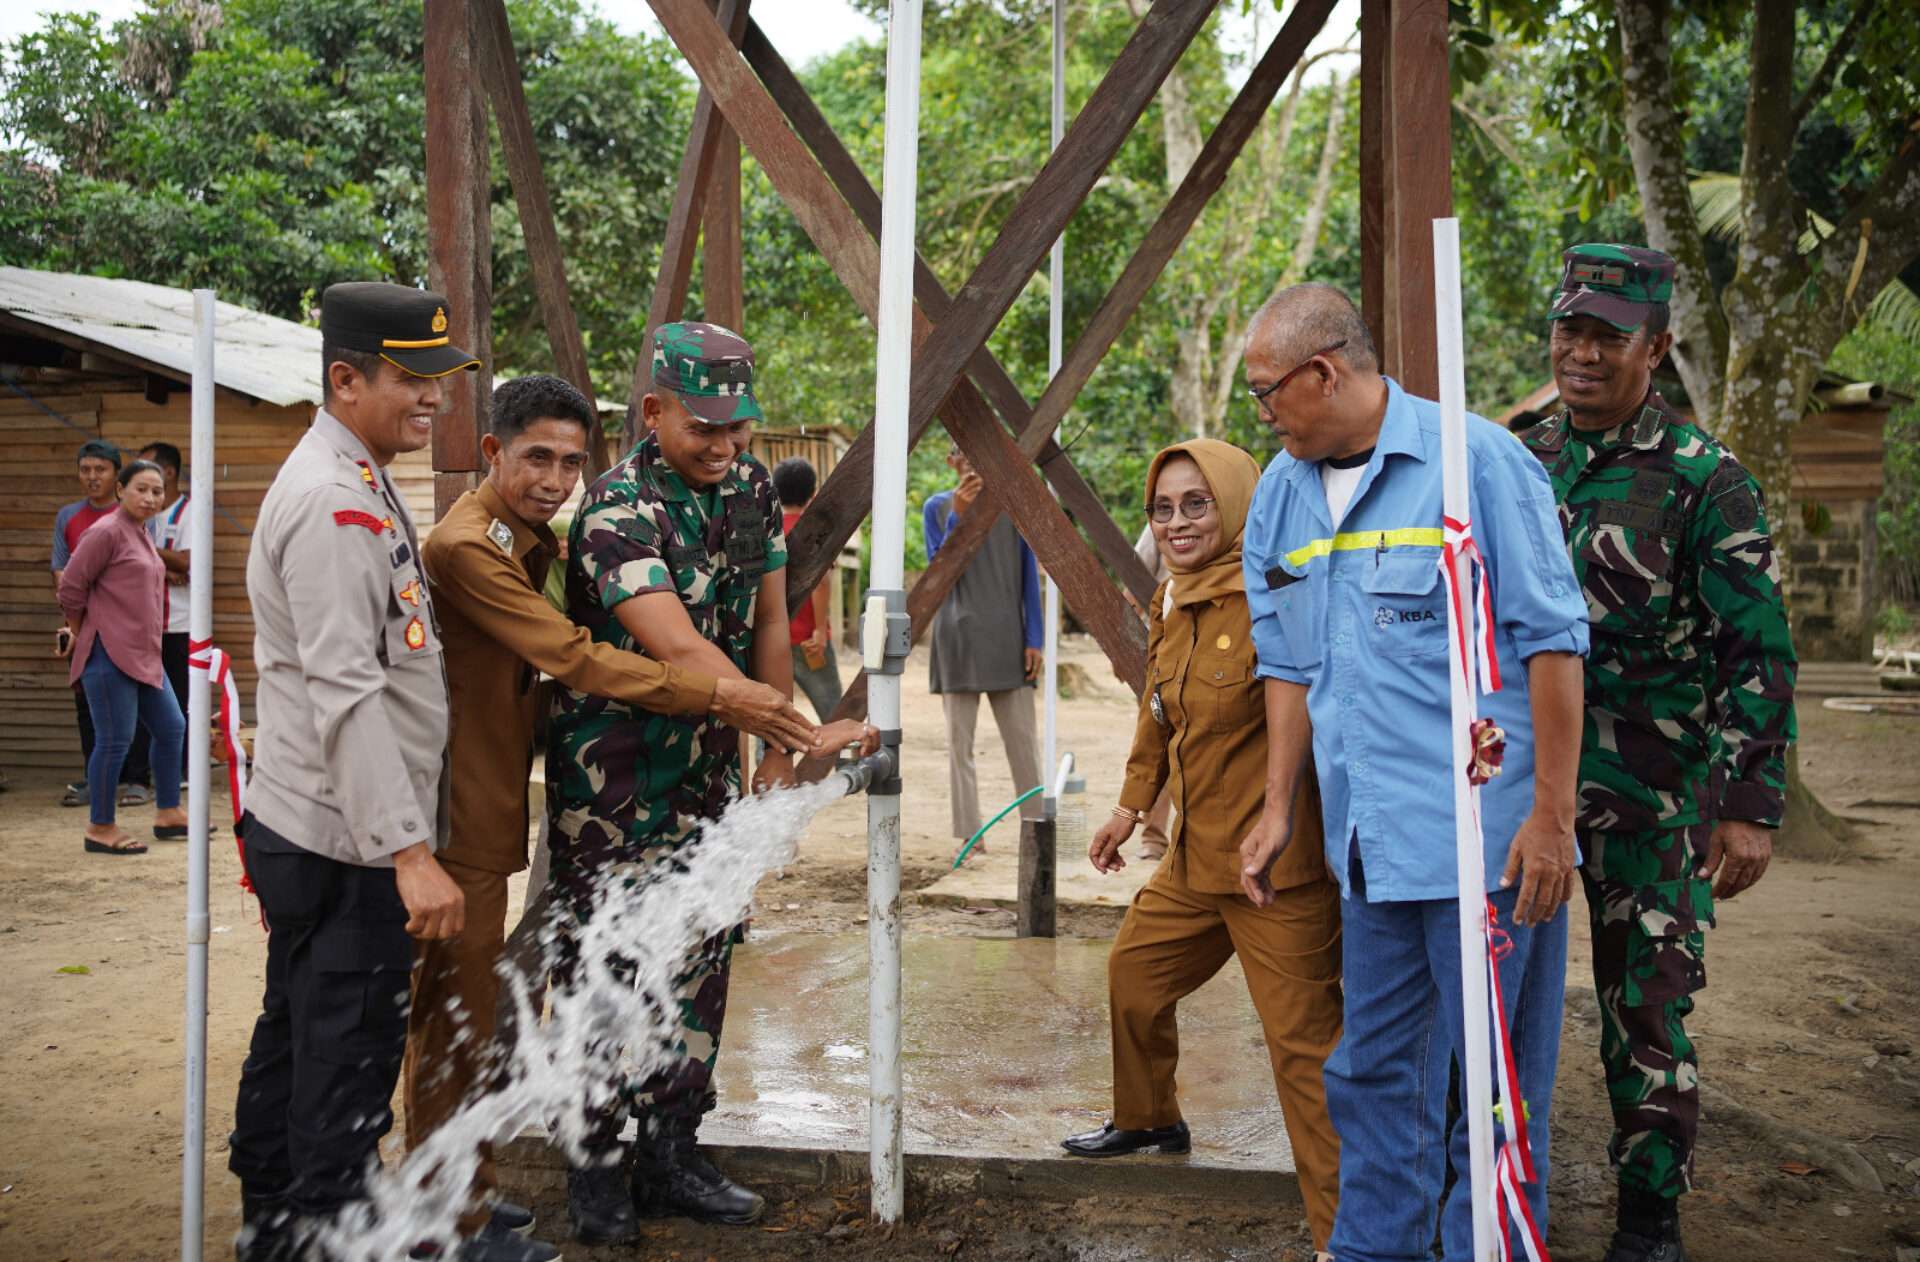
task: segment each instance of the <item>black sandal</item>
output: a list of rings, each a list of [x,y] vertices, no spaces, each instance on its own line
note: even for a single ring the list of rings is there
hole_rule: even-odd
[[[82,835],[86,852],[120,856],[146,854],[149,848],[142,842],[129,838],[126,844],[117,847]]]
[[[188,825],[172,825],[162,826],[156,825],[153,829],[153,835],[156,840],[167,841],[183,840],[187,838],[189,830]],[[209,835],[214,831],[210,826]]]

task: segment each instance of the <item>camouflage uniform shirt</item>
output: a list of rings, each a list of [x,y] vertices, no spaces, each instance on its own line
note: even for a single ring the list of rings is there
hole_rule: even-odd
[[[1521,435],[1548,469],[1578,580],[1588,600],[1592,646],[1585,665],[1586,713],[1580,772],[1579,825],[1583,831],[1626,834],[1737,818],[1777,827],[1783,814],[1784,750],[1796,733],[1791,699],[1796,667],[1762,495],[1753,478],[1729,451],[1651,392],[1637,417],[1603,433],[1577,430],[1565,410]]]
[[[750,671],[754,601],[762,576],[786,565],[782,520],[769,473],[755,458],[743,454],[717,488],[693,489],[663,460],[657,439],[651,436],[589,487],[572,527],[566,574],[566,612],[597,641],[637,653],[645,652],[614,616],[617,605],[644,594],[676,592],[698,634],[717,645],[742,672]],[[739,790],[737,731],[704,715],[664,715],[564,688],[556,694],[549,738],[548,789],[556,846],[582,857],[682,842],[706,819],[717,818]]]

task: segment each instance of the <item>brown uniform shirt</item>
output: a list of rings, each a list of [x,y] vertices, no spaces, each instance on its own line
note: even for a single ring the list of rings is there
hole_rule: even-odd
[[[1143,696],[1120,805],[1137,811],[1150,809],[1163,785],[1169,785],[1178,814],[1165,864],[1182,864],[1188,887],[1199,893],[1229,894],[1241,891],[1239,846],[1263,811],[1268,747],[1262,681],[1255,676],[1256,657],[1246,596],[1236,591],[1190,605],[1169,607],[1164,582],[1152,598],[1149,633],[1149,688]],[[1294,807],[1292,839],[1269,875],[1275,889],[1291,888],[1326,878],[1317,786],[1311,770],[1304,774]],[[1154,717],[1152,701],[1158,693],[1163,718]]]
[[[716,680],[593,641],[588,632],[554,609],[541,592],[558,549],[546,525],[529,525],[512,512],[489,483],[460,497],[422,548],[442,632],[450,690],[450,830],[441,857],[486,871],[515,872],[527,866],[527,788],[531,772],[535,685],[542,672],[572,689],[664,713],[706,714],[712,703]]]

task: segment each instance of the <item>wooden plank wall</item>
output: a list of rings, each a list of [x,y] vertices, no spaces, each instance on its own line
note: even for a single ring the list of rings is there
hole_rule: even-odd
[[[74,471],[75,450],[87,435],[52,418],[22,398],[0,398],[0,485],[6,509],[0,512],[0,703],[8,717],[0,727],[0,767],[53,767],[80,775],[79,745],[65,663],[52,656],[53,633],[60,620],[49,577],[52,520],[59,507],[80,497]],[[309,422],[311,408],[253,405],[221,395],[217,415],[218,456],[221,461],[214,528],[215,558],[214,630],[216,642],[232,655],[250,718],[255,675],[252,659],[252,622],[246,598],[244,572],[248,537],[267,486]],[[187,452],[190,447],[189,397],[182,392],[155,406],[138,393],[38,395],[39,401],[81,428],[132,452],[149,441],[169,441]]]
[[[756,429],[750,444],[750,452],[771,471],[778,462],[793,456],[805,458],[813,466],[820,483],[824,484],[848,445],[846,435],[834,430],[816,430],[812,432]],[[837,643],[852,644],[857,611],[861,533],[857,528],[840,552],[825,581],[829,583],[829,607],[836,620],[835,637]]]

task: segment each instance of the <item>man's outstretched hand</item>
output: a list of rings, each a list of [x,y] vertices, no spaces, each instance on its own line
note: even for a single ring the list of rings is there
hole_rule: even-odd
[[[816,730],[780,691],[767,684],[744,678],[720,678],[710,712],[724,723],[759,737],[781,752],[812,751]]]

